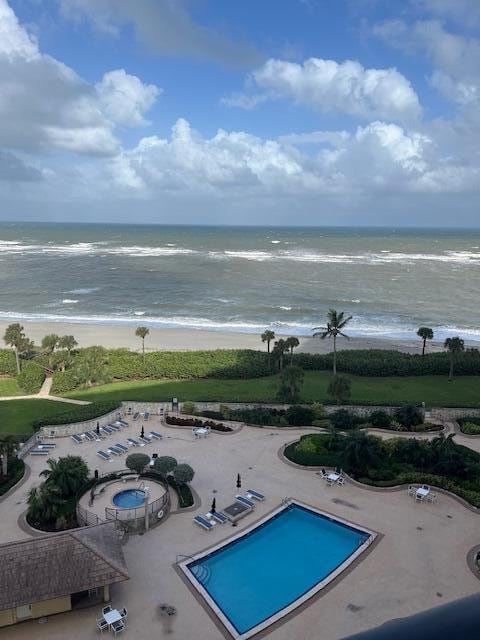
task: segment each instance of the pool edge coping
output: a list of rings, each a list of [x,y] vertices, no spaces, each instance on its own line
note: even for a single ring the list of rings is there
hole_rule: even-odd
[[[222,540],[174,564],[174,568],[198,601],[210,615],[211,619],[227,638],[233,638],[237,640],[245,640],[272,630],[291,616],[298,614],[316,598],[327,593],[342,576],[346,576],[372,549],[383,538],[383,534],[366,528],[362,525],[358,525],[346,519],[295,498],[289,498],[287,502],[283,502],[250,525],[229,537]],[[209,593],[193,575],[187,565],[215,552],[250,533],[292,505],[297,505],[302,508],[312,511],[316,514],[368,535],[368,539],[334,570],[330,574],[288,605],[268,618],[243,633],[239,633]]]

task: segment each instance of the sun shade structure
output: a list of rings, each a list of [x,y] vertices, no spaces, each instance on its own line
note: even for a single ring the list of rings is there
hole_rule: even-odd
[[[0,626],[12,624],[21,620],[39,617],[71,609],[71,595],[96,589],[104,589],[104,599],[109,598],[109,585],[129,579],[121,544],[113,521],[97,525],[0,545]]]

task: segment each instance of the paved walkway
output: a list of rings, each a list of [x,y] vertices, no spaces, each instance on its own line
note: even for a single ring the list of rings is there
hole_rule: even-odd
[[[40,390],[37,394],[9,396],[1,396],[0,401],[23,400],[43,399],[77,405],[87,405],[91,402],[51,395],[50,394],[53,381],[52,376],[47,376],[44,381]]]
[[[124,549],[131,579],[112,588],[112,602],[115,607],[128,607],[126,638],[166,638],[157,613],[158,604],[165,601],[178,609],[170,639],[223,640],[225,634],[202,604],[185,585],[173,568],[178,554],[192,555],[247,526],[278,505],[285,496],[293,497],[383,534],[379,542],[357,566],[320,597],[313,599],[306,608],[263,636],[273,640],[309,640],[320,628],[322,640],[335,640],[395,618],[406,616],[479,591],[479,582],[466,565],[467,552],[478,543],[479,516],[454,499],[441,493],[436,504],[418,504],[403,491],[373,491],[351,484],[329,487],[310,469],[302,469],[286,464],[278,454],[285,444],[297,439],[309,429],[288,430],[245,427],[234,435],[211,434],[207,439],[194,440],[190,430],[168,427],[155,418],[144,425],[164,433],[164,439],[142,448],[142,452],[169,455],[194,467],[195,475],[192,485],[203,503],[196,511],[171,514],[166,521],[143,536],[131,536]],[[47,623],[28,622],[0,631],[11,640],[64,640],[90,640],[99,637],[95,625],[98,607],[49,617]],[[243,488],[257,489],[266,495],[266,502],[257,504],[254,514],[239,523],[239,529],[218,525],[208,533],[193,524],[192,515],[207,512],[214,496],[219,510],[230,502],[235,494],[237,473],[241,474]],[[26,507],[28,489],[39,482],[39,473],[46,465],[45,459],[26,457],[32,472],[26,482],[0,502],[0,542],[26,537],[17,522]],[[112,463],[102,462],[96,454],[98,443],[74,444],[70,438],[58,438],[54,457],[70,454],[82,455],[92,471],[97,468],[101,472],[120,468],[123,459],[118,458]],[[105,444],[137,435],[141,425],[133,423],[126,430],[108,439]],[[480,444],[474,441],[472,448],[478,449]]]

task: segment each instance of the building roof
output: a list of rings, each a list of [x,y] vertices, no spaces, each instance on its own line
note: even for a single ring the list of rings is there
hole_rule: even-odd
[[[23,605],[59,597],[126,580],[129,578],[121,544],[113,521],[96,525],[47,535],[0,545],[0,611]]]

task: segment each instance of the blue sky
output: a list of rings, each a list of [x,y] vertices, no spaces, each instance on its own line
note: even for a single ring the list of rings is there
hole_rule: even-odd
[[[0,105],[0,193],[4,202],[0,219],[130,221],[133,211],[138,221],[166,223],[338,224],[479,226],[480,128],[480,3],[475,0],[252,0],[9,0],[0,0],[0,76],[4,98]]]

